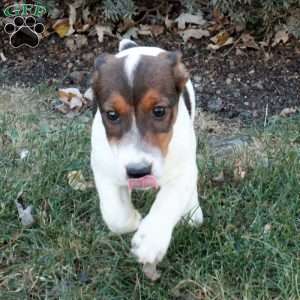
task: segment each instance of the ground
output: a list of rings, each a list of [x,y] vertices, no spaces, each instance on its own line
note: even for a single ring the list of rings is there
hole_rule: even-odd
[[[205,110],[201,116],[205,121],[201,131],[197,130],[199,141],[199,180],[200,198],[205,220],[202,227],[191,228],[184,222],[176,227],[168,253],[160,266],[162,277],[159,282],[152,284],[143,274],[140,267],[130,253],[130,235],[118,236],[110,233],[101,219],[96,191],[93,187],[80,192],[68,184],[68,173],[79,169],[88,181],[92,180],[89,163],[91,112],[86,111],[78,117],[68,118],[52,109],[57,97],[56,88],[69,85],[71,72],[89,72],[94,56],[102,50],[99,46],[94,48],[88,60],[84,61],[85,54],[71,56],[54,37],[34,51],[6,50],[8,61],[0,65],[0,77],[3,83],[0,94],[0,299],[189,299],[299,299],[300,254],[300,172],[300,115],[285,118],[275,115],[283,108],[299,104],[299,78],[294,48],[277,49],[269,61],[264,62],[262,53],[248,52],[242,58],[232,52],[225,56],[208,54],[206,50],[188,49],[184,57],[192,72],[197,87],[198,103]],[[252,137],[252,145],[242,152],[223,159],[212,145],[212,135],[217,141],[230,134]],[[35,224],[29,227],[21,226],[14,200],[26,205],[32,205]],[[135,194],[135,204],[145,216],[153,200],[153,193]],[[213,98],[222,100],[222,109],[207,109]],[[265,127],[262,120],[267,102],[271,107]],[[161,44],[175,49],[179,44],[172,40]],[[75,85],[85,89],[88,81],[83,79]],[[117,46],[114,41],[107,45],[107,51]]]

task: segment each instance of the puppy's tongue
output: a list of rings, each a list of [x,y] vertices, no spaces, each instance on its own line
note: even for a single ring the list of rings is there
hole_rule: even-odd
[[[153,188],[158,188],[158,184],[156,179],[155,176],[150,175],[146,175],[146,176],[139,178],[132,178],[128,179],[128,186],[130,190],[136,189]]]

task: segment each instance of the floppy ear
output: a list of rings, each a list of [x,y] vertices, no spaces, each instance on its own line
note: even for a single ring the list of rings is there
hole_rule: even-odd
[[[106,64],[115,59],[114,55],[109,54],[105,53],[104,53],[100,55],[95,59],[94,65],[92,78],[92,82],[95,83],[100,77],[101,72],[101,68]]]
[[[165,52],[161,54],[161,55],[166,57],[169,61],[173,70],[173,74],[175,82],[176,87],[179,93],[181,93],[186,83],[189,78],[189,74],[181,60],[182,56],[182,54],[178,51],[172,51],[170,52]]]
[[[107,63],[108,63],[114,59],[115,59],[115,56],[110,54],[104,53],[100,55],[95,59],[94,66],[94,71],[100,71],[101,67],[102,66]]]

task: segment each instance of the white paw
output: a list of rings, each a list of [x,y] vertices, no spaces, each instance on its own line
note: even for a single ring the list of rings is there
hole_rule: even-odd
[[[165,226],[161,225],[161,226],[156,222],[152,222],[155,221],[145,218],[141,223],[139,228],[133,237],[132,242],[132,247],[131,252],[136,256],[138,261],[144,264],[156,264],[162,260],[167,251],[171,238],[172,231]]]
[[[142,218],[140,214],[137,210],[134,210],[131,216],[131,217],[126,220],[121,221],[123,220],[118,219],[113,222],[107,222],[107,224],[110,230],[115,233],[120,234],[122,234],[136,231],[138,229]]]
[[[188,221],[189,225],[194,226],[198,226],[202,224],[203,222],[203,215],[202,210],[200,206],[197,207],[197,208],[190,211],[188,215]]]

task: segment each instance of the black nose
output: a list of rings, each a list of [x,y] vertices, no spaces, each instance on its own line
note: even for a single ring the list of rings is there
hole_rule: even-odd
[[[143,177],[150,174],[151,172],[151,164],[139,163],[135,163],[137,164],[130,164],[126,167],[127,175],[130,178],[138,178]]]

